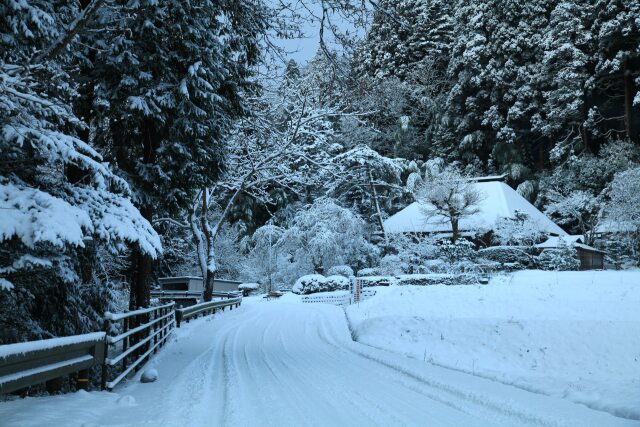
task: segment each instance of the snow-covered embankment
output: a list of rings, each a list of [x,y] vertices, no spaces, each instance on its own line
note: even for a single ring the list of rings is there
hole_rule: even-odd
[[[398,352],[423,361],[493,379],[532,391],[564,398],[623,417],[640,420],[640,272],[591,271],[585,272],[557,272],[523,271],[511,275],[494,278],[487,286],[400,286],[381,289],[377,296],[356,306],[348,307],[347,312],[358,342]]]

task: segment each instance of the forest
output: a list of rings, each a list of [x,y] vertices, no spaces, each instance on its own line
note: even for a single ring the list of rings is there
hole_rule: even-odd
[[[626,268],[638,265],[640,245],[640,2],[628,0],[384,0],[364,2],[354,0],[0,0],[0,344],[90,332],[99,328],[103,312],[150,306],[150,292],[161,276],[198,275],[205,279],[205,299],[210,299],[216,277],[259,283],[263,290],[290,289],[299,277],[311,274],[348,276],[367,269],[390,274],[418,270],[426,257],[432,260],[430,271],[449,271],[470,257],[468,241],[438,242],[385,234],[383,221],[426,192],[439,172],[465,177],[497,175],[571,235],[583,235],[587,244],[603,247]],[[315,56],[305,64],[292,61],[277,40],[299,38],[310,24],[321,37]],[[508,223],[492,238],[503,246],[537,239]],[[597,229],[608,224],[623,225],[624,237],[600,242]]]

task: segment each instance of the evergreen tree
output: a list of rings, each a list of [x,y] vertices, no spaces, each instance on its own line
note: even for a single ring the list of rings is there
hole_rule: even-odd
[[[250,89],[251,68],[259,59],[258,39],[266,29],[265,10],[260,3],[249,0],[222,2],[203,0],[187,2],[176,0],[162,2],[144,0],[105,10],[96,24],[108,22],[118,28],[90,37],[85,44],[103,46],[96,54],[87,53],[90,84],[85,87],[93,104],[79,107],[89,112],[96,127],[96,142],[115,163],[119,172],[136,190],[136,203],[145,218],[151,222],[160,208],[165,212],[174,212],[189,205],[196,191],[211,185],[219,174],[222,161],[224,138],[233,117],[243,114],[242,93]],[[146,306],[149,301],[149,283],[152,264],[148,256],[139,252],[134,254],[131,307]]]
[[[2,327],[11,337],[2,337],[3,341],[83,332],[95,327],[104,306],[92,306],[88,294],[98,295],[103,304],[107,299],[101,289],[93,289],[96,282],[93,269],[97,261],[97,250],[120,251],[133,243],[139,252],[152,259],[161,251],[160,241],[151,226],[130,202],[130,186],[114,174],[98,152],[80,137],[87,125],[73,113],[70,107],[77,95],[75,82],[70,73],[73,68],[73,57],[64,48],[54,56],[40,55],[67,38],[65,23],[81,14],[74,4],[41,1],[4,2],[0,7],[0,176],[0,289],[1,322],[12,324],[11,328]]]
[[[380,78],[395,76],[401,79],[407,78],[420,64],[425,62],[441,71],[446,70],[452,39],[453,21],[451,13],[453,3],[440,0],[382,0],[375,10],[374,18],[365,40],[359,48],[356,58],[359,68],[367,74]]]

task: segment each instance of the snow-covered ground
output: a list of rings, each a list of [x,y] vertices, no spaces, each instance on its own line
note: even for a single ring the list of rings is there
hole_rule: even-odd
[[[186,324],[147,367],[158,370],[158,381],[144,384],[134,379],[112,392],[86,392],[50,397],[18,399],[0,404],[0,424],[10,426],[254,426],[258,425],[291,426],[429,425],[438,426],[639,426],[638,422],[623,419],[561,399],[530,392],[483,378],[429,364],[391,352],[377,349],[352,341],[343,308],[325,304],[301,304],[298,297],[286,296],[281,299],[268,301],[258,297],[245,299],[241,308]]]
[[[403,286],[380,288],[377,296],[347,310],[354,333],[359,342],[407,355],[418,360],[492,379],[524,389],[585,404],[590,407],[640,421],[640,272],[593,271],[567,272],[524,271],[493,279],[488,286]]]

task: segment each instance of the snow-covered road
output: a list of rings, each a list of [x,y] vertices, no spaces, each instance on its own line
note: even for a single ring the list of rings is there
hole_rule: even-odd
[[[160,372],[156,383],[142,384],[134,381],[112,393],[81,393],[51,398],[31,398],[13,402],[0,403],[0,423],[7,422],[11,425],[158,426],[327,426],[391,425],[442,426],[632,426],[640,423],[622,419],[556,398],[547,397],[362,345],[352,342],[343,310],[330,305],[247,301],[240,309],[188,324],[151,364]]]

